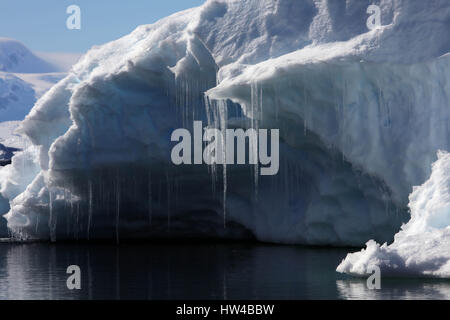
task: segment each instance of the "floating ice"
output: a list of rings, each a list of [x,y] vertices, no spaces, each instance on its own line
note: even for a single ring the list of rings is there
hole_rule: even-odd
[[[371,274],[369,270],[374,266],[379,266],[384,276],[416,276],[446,278],[450,278],[450,154],[446,152],[439,152],[438,161],[434,163],[431,176],[422,186],[416,187],[409,198],[410,202],[411,219],[395,237],[395,241],[389,245],[385,244],[381,246],[372,240],[367,243],[367,248],[360,252],[349,254],[343,262],[338,266],[337,271],[343,273],[360,276]]]

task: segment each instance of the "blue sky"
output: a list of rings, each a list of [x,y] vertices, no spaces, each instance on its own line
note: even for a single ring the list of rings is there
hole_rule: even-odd
[[[79,53],[84,52],[94,45],[101,44],[118,38],[129,33],[139,25],[152,23],[166,16],[178,11],[201,5],[205,0],[75,0],[0,0],[0,37],[4,37],[16,39],[24,43],[31,50],[43,52],[70,52]],[[72,4],[77,5],[81,8],[81,30],[67,30],[66,21],[69,16],[66,12],[67,7]]]

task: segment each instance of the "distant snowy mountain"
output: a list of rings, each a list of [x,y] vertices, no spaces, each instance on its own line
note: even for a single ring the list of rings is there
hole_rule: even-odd
[[[0,38],[0,123],[4,121],[10,121],[23,120],[38,99],[56,83],[66,76],[67,72],[71,66],[79,58],[79,54],[40,53],[36,55],[29,50],[21,43],[13,39]]]
[[[36,100],[35,92],[29,84],[12,74],[4,73],[0,73],[0,121],[13,120],[22,120],[29,112]]]
[[[12,39],[4,38],[0,38],[0,71],[4,72],[19,73],[44,73],[59,72],[58,68],[50,63],[38,57],[29,50],[20,42]]]
[[[370,238],[382,243],[392,242],[394,235],[409,218],[408,198],[414,186],[423,184],[428,178],[438,150],[450,150],[450,48],[448,38],[450,23],[450,2],[446,0],[376,0],[383,24],[372,30],[367,29],[369,0],[246,0],[208,0],[203,6],[175,14],[151,25],[142,26],[123,38],[90,50],[67,76],[38,101],[18,130],[29,137],[32,146],[14,157],[12,165],[0,170],[0,192],[10,208],[6,216],[11,231],[19,238],[66,239],[173,237],[255,238],[262,241],[291,244],[363,246]],[[176,166],[171,163],[171,133],[178,128],[192,129],[194,119],[216,128],[278,128],[280,133],[280,172],[275,177],[260,177],[258,166]],[[449,223],[440,211],[436,228],[447,228]],[[415,214],[429,214],[422,206],[414,205]],[[449,233],[437,232],[435,241],[442,241]],[[343,270],[353,272],[354,258]],[[370,248],[382,254],[387,250],[374,245]],[[433,177],[431,181],[445,181],[436,188],[440,188],[449,180]],[[448,276],[444,267],[438,274]]]

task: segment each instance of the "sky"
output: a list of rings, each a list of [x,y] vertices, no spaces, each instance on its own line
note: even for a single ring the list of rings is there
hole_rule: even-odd
[[[121,37],[131,32],[139,25],[152,23],[175,12],[201,5],[205,0],[73,0],[0,0],[0,37],[12,38],[21,41],[30,49],[37,52],[54,52],[83,53],[94,45],[102,44]],[[70,5],[78,5],[81,10],[81,30],[69,30],[66,26],[66,22],[70,15],[65,12]]]

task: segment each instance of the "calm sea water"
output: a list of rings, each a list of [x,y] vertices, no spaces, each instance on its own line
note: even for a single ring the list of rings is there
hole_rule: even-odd
[[[229,243],[225,244],[132,244],[116,246],[110,245],[53,244],[35,243],[24,244],[0,243],[0,299],[183,299],[364,299],[450,299],[450,282],[412,279],[392,280],[382,279],[382,290],[374,291],[366,289],[366,280],[349,278],[336,273],[335,268],[345,256],[348,250],[342,249],[326,249]],[[67,275],[66,270],[69,265],[78,265],[81,269],[82,290],[70,291],[66,285]]]

